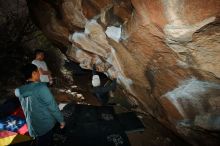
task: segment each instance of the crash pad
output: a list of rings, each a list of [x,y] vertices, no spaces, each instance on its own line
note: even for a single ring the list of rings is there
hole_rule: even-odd
[[[55,133],[55,135],[58,141],[56,142],[56,146],[63,145],[69,146],[73,145],[82,146],[116,146],[114,145],[121,146],[130,146],[129,140],[116,116],[115,112],[112,106],[100,106],[84,105],[74,104],[70,104],[65,107],[64,107],[62,112],[63,112],[65,119],[66,123],[67,123],[64,130],[62,132],[58,129]]]

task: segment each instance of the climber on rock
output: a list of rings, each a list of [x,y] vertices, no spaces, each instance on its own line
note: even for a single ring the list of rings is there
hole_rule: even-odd
[[[108,103],[109,97],[109,93],[113,91],[115,91],[116,87],[116,78],[109,84],[102,86],[101,83],[99,75],[96,72],[96,66],[94,63],[92,73],[93,74],[92,79],[93,92],[98,99],[102,104],[102,105],[106,105]]]

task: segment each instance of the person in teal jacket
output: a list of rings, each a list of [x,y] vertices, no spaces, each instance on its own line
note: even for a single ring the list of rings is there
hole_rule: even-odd
[[[28,126],[28,130],[31,137],[32,137],[37,140],[36,141],[37,146],[46,146],[51,144],[52,140],[52,134],[53,134],[52,130],[57,122],[61,123],[60,124],[60,129],[64,128],[65,124],[63,116],[59,109],[55,100],[49,89],[45,83],[40,82],[40,74],[37,67],[35,65],[31,64],[27,64],[22,68],[22,72],[26,80],[26,84],[16,89],[15,90],[15,95],[18,97],[25,115],[26,121]]]

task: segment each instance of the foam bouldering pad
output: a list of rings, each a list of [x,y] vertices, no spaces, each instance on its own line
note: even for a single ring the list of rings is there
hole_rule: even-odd
[[[32,142],[32,138],[30,136],[26,135],[22,135],[15,132],[5,130],[1,130],[3,131],[0,131],[0,146],[10,145],[17,146],[29,146]]]
[[[65,145],[75,145],[73,144],[80,146],[116,146],[114,145],[123,146],[128,146],[130,145],[126,134],[123,131],[118,123],[119,122],[113,121],[109,122],[102,122],[79,124],[73,129],[68,132],[67,134],[68,136],[66,142],[65,140]]]
[[[136,115],[134,112],[127,112],[125,113],[117,114],[117,118],[119,119],[121,126],[122,124],[123,129],[126,133],[137,132],[143,132],[145,128],[145,127],[142,122]]]
[[[65,107],[64,107],[62,111],[64,115],[67,124],[66,124],[65,128],[61,131],[59,130],[55,131],[55,134],[57,142],[55,142],[57,146],[60,145],[64,145],[69,146],[73,145],[82,146],[116,146],[114,145],[121,146],[130,146],[129,140],[122,127],[119,120],[118,119],[112,106],[98,106],[86,105],[70,104]]]

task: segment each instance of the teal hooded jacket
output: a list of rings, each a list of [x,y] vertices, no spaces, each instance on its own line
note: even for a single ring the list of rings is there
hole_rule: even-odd
[[[15,94],[19,99],[26,118],[26,121],[28,126],[28,130],[31,137],[36,137],[41,136],[45,134],[49,131],[55,126],[56,122],[60,123],[64,121],[64,119],[60,111],[54,98],[49,89],[46,85],[45,83],[35,82],[34,82],[22,86],[16,89],[15,90]]]

